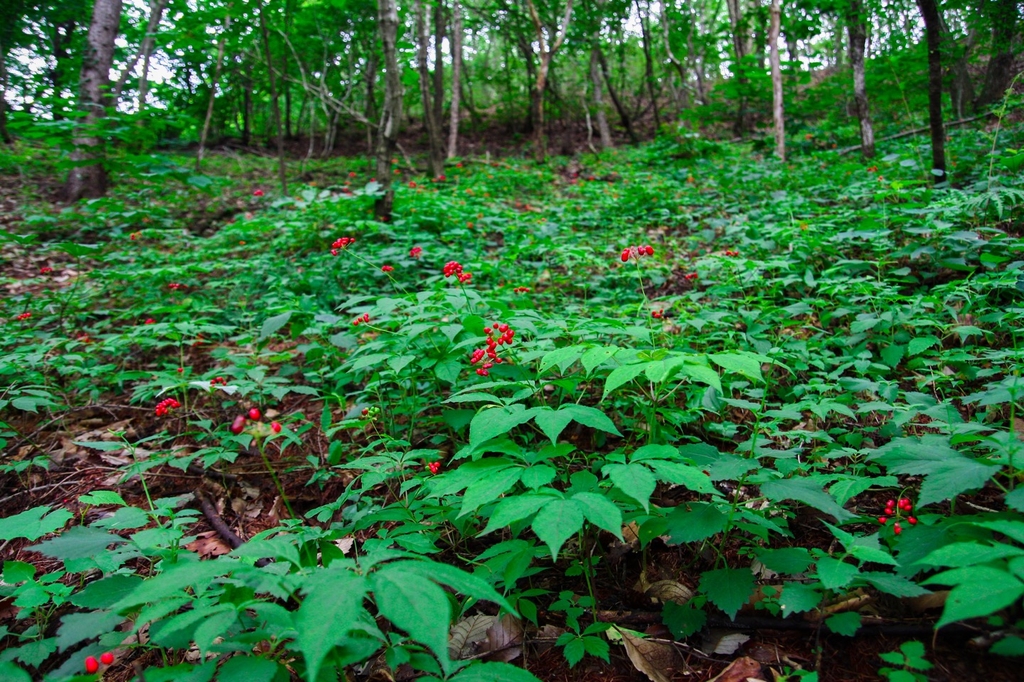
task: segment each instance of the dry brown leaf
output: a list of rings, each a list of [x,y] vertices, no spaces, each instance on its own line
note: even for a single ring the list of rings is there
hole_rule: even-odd
[[[487,644],[480,647],[480,653],[490,652],[483,659],[494,662],[510,662],[522,654],[523,629],[520,620],[510,614],[506,614],[495,621],[487,631]]]
[[[747,635],[740,632],[728,630],[712,629],[704,636],[703,645],[704,650],[717,654],[730,655],[734,653],[745,643],[751,638]]]
[[[207,531],[197,535],[195,540],[183,546],[189,550],[197,553],[203,558],[214,557],[229,553],[232,548],[214,531]]]
[[[942,608],[945,604],[950,592],[949,590],[940,590],[922,596],[910,598],[904,598],[904,602],[910,609],[916,613],[921,613],[928,610]]]
[[[347,555],[353,548],[355,540],[353,536],[348,536],[334,541],[334,545],[344,554]]]
[[[682,605],[694,597],[692,590],[677,581],[669,580],[661,580],[651,584],[645,591],[645,595],[649,597],[653,603],[671,601],[676,603]]]
[[[449,638],[449,656],[454,660],[462,660],[474,657],[478,650],[477,644],[486,640],[488,631],[498,620],[496,616],[482,615],[475,615],[461,620],[451,627]]]
[[[615,627],[616,631],[621,635],[621,640],[626,650],[627,655],[637,670],[643,673],[653,682],[671,682],[671,671],[677,664],[679,660],[674,648],[670,645],[641,638],[636,636],[629,631]]]
[[[752,658],[748,657],[742,657],[735,660],[721,673],[709,682],[745,682],[751,678],[759,680],[762,673],[761,664]]]
[[[559,636],[565,632],[565,629],[550,624],[546,624],[539,629],[536,635],[532,640],[536,654],[541,654],[552,648]]]

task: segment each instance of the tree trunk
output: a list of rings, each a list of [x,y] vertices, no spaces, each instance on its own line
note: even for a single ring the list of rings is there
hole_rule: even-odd
[[[280,105],[270,48],[269,33],[262,4],[261,4],[258,12],[266,63],[268,71],[268,82],[274,119],[276,136],[276,143],[278,155],[278,174],[282,195],[287,197],[286,165]]]
[[[439,145],[442,145],[442,157],[444,153],[443,144],[443,128],[444,78],[444,61],[442,45],[445,34],[444,0],[434,0],[434,47],[433,98],[434,117],[438,130]]]
[[[684,66],[681,60],[677,58],[671,46],[670,31],[670,23],[667,10],[669,2],[663,1],[661,4],[661,25],[663,32],[663,39],[667,57],[671,65],[675,68],[680,80],[679,95],[676,99],[676,104],[678,109],[677,114],[682,110],[688,108],[689,104],[687,91],[688,85]]]
[[[58,121],[65,118],[63,109],[57,108],[63,103],[62,90],[64,83],[65,64],[70,57],[68,47],[71,43],[73,34],[77,25],[73,19],[53,26],[52,41],[53,46],[54,66],[49,73],[53,95],[53,101],[51,107],[53,120]],[[105,79],[109,78],[108,74]]]
[[[379,56],[376,49],[370,49],[365,74],[366,99],[365,116],[368,121],[378,120],[378,116],[375,90],[377,78],[377,71],[379,64]]]
[[[231,21],[230,15],[226,15],[224,19],[222,34],[218,42],[218,49],[213,76],[211,80],[209,100],[198,146],[195,171],[200,174],[205,150],[205,146],[211,124],[220,72],[221,71],[227,35]]]
[[[653,110],[655,136],[661,128],[660,119],[660,114],[655,87],[655,81],[653,69],[653,62],[651,52],[651,39],[649,27],[649,17],[645,17],[645,13],[642,13],[639,0],[634,0],[640,20],[641,30],[642,45],[645,61],[645,78],[650,99]],[[648,16],[650,12],[650,7],[648,3],[647,10]]]
[[[631,119],[629,115],[618,96],[611,79],[610,71],[604,54],[598,45],[592,48],[596,52],[604,80],[608,90],[609,95],[631,142],[635,144],[640,142],[633,128]]]
[[[941,54],[941,30],[939,13],[935,0],[916,0],[925,24],[925,29],[928,52],[928,77],[929,117],[932,147],[932,173],[934,182],[938,183],[947,180],[944,148],[945,136],[942,115],[942,77]]]
[[[534,86],[536,94],[534,118],[534,131],[535,137],[534,154],[536,162],[543,162],[547,152],[544,115],[544,97],[550,65],[553,57],[561,45],[567,33],[571,20],[573,0],[567,0],[565,13],[560,26],[555,28],[550,41],[546,39],[543,25],[533,0],[527,0],[527,5],[530,17],[533,22],[540,48],[540,61],[537,71],[537,77]]]
[[[447,150],[447,158],[451,159],[457,156],[457,150],[460,116],[460,102],[462,71],[462,25],[461,8],[458,0],[453,0],[452,11],[452,28],[449,40],[450,48],[452,55],[452,81],[449,132]]]
[[[849,57],[853,74],[855,107],[860,127],[862,156],[866,159],[872,159],[875,155],[874,135],[866,89],[865,68],[865,52],[867,36],[867,17],[861,0],[850,0],[846,14],[849,43]]]
[[[113,91],[112,101],[117,102],[120,97],[129,77],[141,58],[143,62],[143,71],[139,83],[138,107],[141,112],[145,105],[150,57],[155,44],[155,36],[165,10],[168,0],[149,0],[150,11],[145,35],[135,56],[128,66],[123,70]]]
[[[247,147],[250,143],[251,133],[252,105],[252,98],[253,84],[251,78],[246,78],[244,89],[243,102],[243,119],[242,144]]]
[[[747,31],[742,13],[740,0],[726,0],[731,27],[735,60],[734,64],[738,95],[738,106],[736,119],[734,125],[734,130],[737,135],[745,134],[747,128],[746,117],[746,85],[747,81],[744,62],[746,55]]]
[[[79,106],[86,113],[76,126],[73,151],[71,157],[74,165],[69,174],[66,196],[69,201],[74,202],[82,198],[97,198],[105,195],[108,179],[105,165],[105,140],[101,130],[107,103],[106,93],[109,85],[109,73],[112,65],[115,40],[118,34],[122,8],[122,0],[95,0],[87,41],[88,45],[83,56],[79,87]]]
[[[394,193],[391,176],[391,159],[396,147],[398,130],[401,116],[402,98],[401,72],[398,64],[396,43],[397,39],[398,19],[396,0],[378,0],[378,22],[382,39],[385,71],[385,97],[377,133],[376,160],[376,177],[385,193],[375,201],[375,216],[381,220],[390,220],[394,201]]]
[[[772,0],[770,11],[770,24],[768,38],[769,56],[773,95],[773,118],[776,147],[776,154],[780,160],[785,161],[785,148],[783,88],[779,49],[778,45],[781,21],[779,0]]]
[[[1019,17],[1016,8],[1017,0],[990,0],[987,4],[992,26],[992,41],[991,56],[987,67],[984,81],[980,93],[974,103],[974,109],[978,111],[1002,99],[1013,76],[1011,69],[1014,61],[1013,42]]]
[[[602,150],[614,147],[609,126],[604,108],[603,93],[603,88],[599,68],[599,62],[596,48],[592,48],[590,62],[590,75],[593,91],[593,98],[596,118]]]
[[[429,145],[428,166],[428,173],[435,178],[443,174],[443,161],[442,134],[433,104],[428,61],[428,56],[430,33],[426,18],[427,13],[425,0],[416,0],[415,10],[418,51],[418,60],[419,84],[424,116],[424,125],[427,132]],[[436,69],[441,69],[440,64],[435,64]]]
[[[13,143],[13,139],[8,130],[6,121],[7,111],[6,93],[7,83],[6,56],[7,53],[5,44],[0,43],[0,141],[7,144]]]

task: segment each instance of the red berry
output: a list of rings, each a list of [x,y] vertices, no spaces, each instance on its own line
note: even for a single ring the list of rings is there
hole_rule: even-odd
[[[886,501],[886,507],[893,507],[896,505],[896,501],[894,499],[890,499]]]
[[[910,516],[907,519],[910,524],[912,525],[916,525],[917,521],[916,517]]]
[[[230,432],[236,435],[241,434],[245,427],[246,419],[244,415],[239,415],[235,417],[235,418],[230,427]]]
[[[114,662],[115,658],[113,653],[109,652],[105,652],[100,656],[100,661],[105,665],[110,665]]]
[[[893,529],[895,534],[898,535],[902,532],[902,529],[899,523],[895,523]]]
[[[622,251],[621,256],[621,261],[626,263],[629,259],[630,253],[630,249],[627,248]]]
[[[260,197],[264,196],[264,192],[260,189],[256,189],[253,193],[253,196]]]
[[[248,419],[255,421],[261,419],[261,413],[259,409],[254,407],[248,411]]]
[[[96,658],[92,656],[88,656],[85,660],[85,669],[88,674],[93,674],[97,672],[99,668],[99,663]]]
[[[275,433],[280,433],[282,429],[281,425],[277,422],[272,422],[270,427],[272,432]]]
[[[886,516],[881,516],[877,519],[880,524],[884,525],[887,523],[888,519]]]

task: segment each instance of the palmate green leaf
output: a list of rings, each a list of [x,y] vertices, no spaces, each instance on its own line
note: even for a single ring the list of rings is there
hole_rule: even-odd
[[[923,582],[929,584],[955,585],[947,597],[942,615],[936,624],[936,628],[957,621],[990,615],[1017,602],[1024,594],[1024,584],[1017,577],[1006,571],[992,566],[973,566],[943,572],[929,578]]]
[[[817,560],[817,571],[819,580],[826,589],[835,591],[847,587],[859,573],[858,567],[854,565],[829,556],[824,556]]]
[[[647,363],[636,363],[618,367],[610,373],[605,383],[602,401],[614,390],[631,381],[645,371]]]
[[[709,359],[717,365],[728,371],[736,373],[761,383],[763,378],[761,371],[761,364],[772,362],[770,358],[747,352],[709,354]]]
[[[721,378],[716,371],[706,364],[700,363],[688,358],[679,368],[679,373],[689,377],[695,381],[705,384],[714,388],[720,393],[722,392]]]
[[[62,528],[74,515],[65,509],[52,510],[49,506],[39,506],[0,520],[0,540],[10,540],[18,538],[25,538],[32,541]]]
[[[59,536],[30,547],[35,551],[47,556],[65,561],[90,557],[105,552],[108,546],[118,544],[123,544],[127,541],[118,536],[92,527],[75,526]]]
[[[832,516],[840,522],[855,518],[855,515],[841,507],[831,496],[822,489],[823,483],[811,477],[804,478],[794,478],[771,481],[761,484],[760,489],[762,494],[771,501],[796,500]]]
[[[646,467],[638,463],[631,463],[627,464],[609,464],[603,467],[602,473],[611,480],[614,485],[624,493],[642,505],[645,511],[649,511],[650,496],[655,490],[657,481],[653,473]]]
[[[488,583],[478,576],[468,573],[450,565],[427,560],[413,560],[401,562],[392,566],[401,566],[404,571],[419,574],[424,578],[448,586],[460,594],[480,600],[490,601],[515,614],[512,604],[504,598]]]
[[[576,534],[583,528],[584,516],[581,504],[575,501],[555,498],[541,508],[534,519],[531,527],[541,541],[548,545],[552,556],[552,561],[556,561],[560,548],[568,538]]]
[[[285,312],[268,318],[262,324],[259,340],[262,341],[275,333],[283,327],[290,319],[292,315],[292,311]]]
[[[622,512],[613,502],[603,495],[591,492],[581,492],[575,494],[571,499],[581,506],[585,518],[596,526],[613,534],[621,541]]]
[[[559,435],[571,421],[575,421],[586,426],[621,436],[611,419],[600,410],[596,408],[569,403],[561,406],[557,411],[549,408],[536,408],[535,422],[545,435],[555,444]]]
[[[723,568],[704,572],[701,577],[699,587],[702,592],[707,595],[708,599],[732,619],[739,610],[749,599],[754,587],[754,578],[752,572],[748,569]]]
[[[682,463],[664,460],[651,459],[644,461],[654,472],[658,480],[675,485],[680,485],[689,490],[700,493],[718,496],[722,494],[714,486],[709,476],[696,467]]]
[[[577,345],[559,348],[549,352],[542,357],[538,367],[538,373],[543,374],[557,365],[563,374],[566,369],[576,361],[582,357],[587,348],[587,346]]]
[[[506,407],[483,408],[473,419],[470,425],[470,447],[475,448],[495,437],[509,433],[512,429],[533,419],[539,409],[535,408],[528,409],[519,403]]]
[[[480,535],[485,535],[498,529],[507,527],[513,523],[527,519],[547,504],[553,500],[562,499],[553,493],[545,493],[539,492],[513,496],[503,499],[496,507],[487,525]]]
[[[384,566],[371,577],[374,596],[379,612],[398,627],[407,632],[409,636],[425,645],[434,653],[444,670],[449,670],[451,666],[447,645],[451,618],[451,605],[443,590],[435,583],[427,579],[418,571],[406,570],[405,562]]]
[[[89,611],[68,613],[61,618],[61,624],[57,632],[57,643],[58,651],[64,651],[81,642],[94,639],[112,630],[126,619],[112,611]]]
[[[316,682],[322,663],[331,650],[345,641],[350,631],[358,627],[364,608],[362,603],[369,586],[365,578],[345,568],[331,568],[316,574],[315,580],[307,580],[305,598],[295,614],[295,627],[296,631],[295,646],[303,655],[306,665],[306,682]],[[442,595],[442,600],[446,606],[448,601]],[[447,618],[443,625],[447,628]]]
[[[908,437],[893,440],[868,457],[886,466],[888,472],[924,476],[917,503],[922,506],[952,498],[961,493],[984,486],[990,478],[1000,472],[1000,467],[967,457],[950,446],[948,436],[927,435],[920,438]]]
[[[466,490],[462,499],[462,505],[457,518],[473,512],[485,504],[495,501],[514,486],[520,479],[524,471],[523,467],[508,467],[490,472],[487,476],[473,482]]]

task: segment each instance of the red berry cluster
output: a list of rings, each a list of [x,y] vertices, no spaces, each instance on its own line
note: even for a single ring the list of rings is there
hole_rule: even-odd
[[[257,189],[253,192],[253,196],[257,197],[261,197],[265,195],[262,189]]]
[[[148,325],[154,324],[157,322],[152,318],[147,318],[143,324]]]
[[[663,319],[664,315],[664,311],[661,309],[654,309],[651,314],[652,318],[657,319]]]
[[[211,387],[217,385],[227,386],[227,379],[221,376],[215,376],[210,382]]]
[[[49,266],[44,266],[40,268],[40,274],[49,274],[53,272],[53,268]]]
[[[513,288],[513,292],[517,294],[524,293],[528,293],[532,290],[529,287],[521,286]]]
[[[16,320],[22,321],[26,320],[30,318],[32,314],[31,312],[23,312],[15,317]]]
[[[237,415],[231,425],[229,430],[235,435],[241,434],[245,427],[246,421],[247,419],[257,421],[261,418],[261,411],[257,408],[254,407],[249,409],[248,413],[245,415]]]
[[[173,291],[181,290],[185,288],[185,284],[178,283],[174,282],[176,283],[172,283],[168,284],[168,289],[172,290]]]
[[[428,468],[431,474],[438,474],[441,468],[441,463],[437,461],[428,463]]]
[[[739,251],[733,250],[726,250],[724,253],[725,256],[730,257],[737,257],[740,255]]]
[[[355,238],[349,237],[341,237],[334,241],[331,246],[331,252],[332,256],[337,256],[341,250],[346,248],[355,242]]]
[[[900,498],[898,501],[893,499],[887,500],[884,515],[877,518],[881,525],[886,525],[890,517],[896,517],[897,521],[894,523],[893,530],[897,536],[903,531],[898,519],[905,513],[907,522],[913,525],[917,525],[917,518],[911,515],[912,507],[911,501],[907,498]]]
[[[472,279],[472,274],[463,271],[463,266],[456,261],[448,261],[443,268],[443,273],[446,279],[454,275],[460,283],[464,284],[470,282]]]
[[[498,356],[498,345],[510,345],[513,341],[516,332],[505,323],[493,325],[494,327],[484,327],[483,331],[487,336],[486,345],[488,347],[474,350],[471,356],[471,365],[483,361],[481,367],[476,370],[477,375],[488,376],[489,370],[493,365],[509,361]]]
[[[423,250],[422,247],[416,246],[410,249],[409,254],[410,258],[418,258],[421,254]]]
[[[641,246],[631,246],[622,250],[621,257],[621,262],[627,262],[631,257],[638,260],[642,256],[654,256],[654,250],[652,246],[648,245],[643,245]]]
[[[411,180],[408,184],[409,187],[412,188],[416,188],[417,186],[416,182],[412,181]],[[396,174],[400,172],[397,168],[396,170]]]
[[[370,323],[370,317],[369,313],[365,313],[361,316],[357,316],[352,322],[353,326],[357,326],[362,323]]]
[[[87,674],[94,674],[99,671],[100,663],[106,666],[111,665],[115,659],[113,652],[104,652],[98,661],[94,656],[87,656],[84,663]]]
[[[166,416],[170,410],[181,407],[180,402],[173,398],[169,398],[162,401],[156,406],[155,411],[156,416],[161,417]]]
[[[685,280],[689,281],[693,281],[699,278],[697,273],[689,273],[683,276]]]
[[[390,265],[385,265],[381,267],[381,271],[385,273],[388,273],[394,271],[394,267]]]

